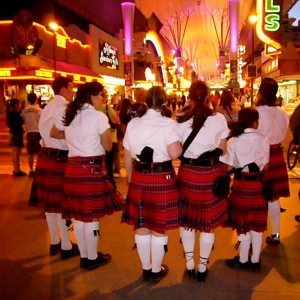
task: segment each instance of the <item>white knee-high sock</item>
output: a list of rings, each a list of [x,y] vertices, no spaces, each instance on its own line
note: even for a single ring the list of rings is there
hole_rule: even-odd
[[[99,234],[99,221],[95,221],[93,222],[85,223],[84,229],[85,233],[85,237],[87,245],[88,255],[88,259],[93,260],[95,260],[96,259],[98,255],[97,251]]]
[[[57,213],[56,216],[58,226],[61,238],[61,249],[65,250],[69,250],[72,249],[72,244],[70,240],[70,235],[68,229],[68,228],[66,225],[66,220],[64,219],[62,219],[62,215],[61,213]]]
[[[247,234],[240,234],[238,237],[238,241],[240,241],[240,250],[239,259],[241,263],[245,263],[248,262],[249,258],[249,253],[251,241],[251,237],[250,232],[245,233]]]
[[[151,254],[152,268],[152,272],[156,273],[161,271],[161,265],[164,257],[165,251],[165,246],[167,245],[168,241],[168,236],[159,237],[152,235],[151,246]]]
[[[181,227],[181,238],[184,250],[186,261],[186,266],[188,270],[191,270],[195,268],[194,259],[194,255],[195,239],[196,235],[195,230],[185,230],[185,229]]]
[[[280,233],[280,213],[281,215],[280,208],[280,203],[278,198],[277,200],[276,200],[272,202],[269,201],[268,204],[268,211],[272,225],[273,229],[273,234]]]
[[[141,235],[135,234],[135,241],[138,253],[142,266],[143,270],[150,270],[151,268],[151,260],[150,256],[151,250],[151,235]]]
[[[252,251],[251,262],[254,263],[261,261],[259,260],[262,246],[263,234],[262,232],[250,231],[252,244]]]
[[[50,235],[51,242],[49,243],[56,245],[54,244],[58,244],[60,242],[60,238],[58,233],[58,229],[56,217],[56,213],[50,213],[46,212],[45,215],[46,215],[46,219]]]
[[[215,234],[213,233],[208,233],[202,232],[200,235],[200,242],[199,240],[200,248],[200,258],[198,266],[198,271],[202,273],[206,271],[207,267],[207,265],[210,255],[215,239]]]
[[[84,227],[85,223],[81,221],[75,220],[73,222],[74,235],[75,235],[79,250],[80,250],[80,254],[81,258],[87,258],[88,256],[87,243],[86,243]]]

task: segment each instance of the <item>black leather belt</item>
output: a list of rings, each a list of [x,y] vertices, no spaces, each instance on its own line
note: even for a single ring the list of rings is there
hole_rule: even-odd
[[[59,149],[42,147],[40,150],[40,153],[41,157],[45,157],[49,159],[54,160],[59,163],[64,163],[67,161],[68,157],[68,150],[61,150]]]
[[[211,166],[215,165],[219,163],[219,159],[218,157],[209,159],[197,159],[187,158],[183,157],[181,160],[182,164],[196,166]]]
[[[168,161],[167,161],[159,163],[146,163],[135,161],[135,171],[145,173],[159,173],[171,171],[173,170],[172,160]]]
[[[102,156],[99,156],[95,157],[69,157],[69,162],[74,162],[82,164],[95,164],[102,163]]]
[[[256,174],[249,174],[249,175],[246,173],[236,173],[234,176],[234,178],[238,180],[251,181],[261,181],[263,179],[263,175],[262,173]]]

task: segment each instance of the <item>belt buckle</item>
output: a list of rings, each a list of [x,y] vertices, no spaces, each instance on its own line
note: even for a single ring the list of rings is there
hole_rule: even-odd
[[[95,159],[93,158],[91,158],[88,163],[90,164],[94,164],[95,163]]]
[[[101,168],[91,168],[90,171],[92,173],[100,173],[101,172]]]

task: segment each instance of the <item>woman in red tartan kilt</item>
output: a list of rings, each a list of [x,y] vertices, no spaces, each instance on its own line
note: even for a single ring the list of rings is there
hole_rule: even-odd
[[[188,277],[197,277],[197,281],[204,282],[208,272],[207,265],[214,242],[215,238],[214,229],[220,226],[225,226],[225,223],[228,218],[228,206],[226,197],[219,198],[213,194],[213,184],[216,178],[223,174],[223,166],[219,161],[219,156],[223,151],[229,131],[225,117],[211,108],[209,101],[209,93],[208,88],[204,82],[197,81],[192,83],[189,92],[190,106],[177,116],[178,128],[184,151],[180,167],[178,173],[178,178],[180,197],[181,239],[185,253],[186,263],[186,268],[185,272]],[[196,275],[194,258],[196,231],[200,231],[200,255]],[[187,145],[187,141],[192,141]]]
[[[269,166],[265,176],[267,180],[273,184],[274,192],[274,196],[268,203],[268,212],[272,225],[272,234],[266,238],[266,243],[276,245],[280,243],[280,222],[281,206],[279,200],[280,197],[289,197],[290,195],[287,169],[282,148],[281,143],[286,137],[288,132],[289,120],[288,114],[280,107],[276,96],[278,89],[278,84],[273,78],[264,78],[259,89],[256,106],[259,113],[259,126],[257,131],[266,137],[270,146],[270,157]]]
[[[75,100],[69,103],[66,109],[64,117],[61,121],[57,121],[51,131],[51,136],[56,138],[65,137],[66,142],[69,150],[67,166],[65,171],[63,216],[66,218],[74,218],[74,232],[80,252],[80,267],[91,270],[108,263],[111,259],[111,255],[102,253],[97,251],[99,231],[99,218],[121,209],[122,204],[120,194],[114,191],[114,189],[108,181],[106,169],[104,165],[105,161],[105,151],[110,151],[112,146],[109,129],[108,118],[102,113],[95,110],[100,106],[102,99],[103,86],[97,82],[92,82],[79,86]]]
[[[62,191],[63,189],[65,168],[66,166],[66,161],[62,162],[57,162],[54,156],[45,155],[42,147],[39,157],[37,161],[35,178],[37,202],[35,204],[37,207],[44,208],[47,213],[62,213],[62,205],[64,198]],[[67,160],[67,151],[65,151],[65,157]]]
[[[226,265],[231,268],[238,269],[251,270],[257,273],[261,268],[260,255],[262,244],[263,233],[267,228],[267,202],[263,195],[263,185],[262,181],[264,173],[262,173],[269,161],[269,146],[265,137],[256,132],[259,122],[259,115],[256,109],[250,108],[244,108],[239,113],[238,122],[233,125],[231,132],[231,137],[227,143],[227,149],[226,154],[219,159],[228,165],[228,169],[235,168],[233,185],[229,200],[232,206],[231,217],[233,229],[236,229],[240,246],[240,254],[232,259],[226,260]],[[251,259],[249,262],[249,252],[252,243],[252,252]]]
[[[166,94],[163,88],[159,87],[153,87],[148,92],[146,98],[147,108],[142,112],[142,116],[132,119],[127,126],[123,143],[124,147],[125,165],[128,175],[129,187],[125,207],[123,212],[122,221],[133,226],[136,231],[135,237],[135,241],[138,253],[143,269],[143,278],[157,284],[168,272],[168,267],[162,263],[168,242],[167,230],[178,228],[179,224],[178,190],[176,184],[175,173],[172,164],[172,159],[176,159],[181,154],[182,148],[179,142],[179,137],[176,131],[176,122],[165,116],[166,108],[164,104],[166,100]]]
[[[94,157],[73,157],[69,158],[65,173],[64,192],[65,200],[63,203],[63,218],[68,219],[75,218],[73,219],[83,222],[93,222],[94,219],[98,219],[111,214],[116,211],[120,211],[123,206],[122,198],[120,193],[116,192],[112,184],[108,179],[107,173],[105,165],[105,160],[104,156],[98,156]]]

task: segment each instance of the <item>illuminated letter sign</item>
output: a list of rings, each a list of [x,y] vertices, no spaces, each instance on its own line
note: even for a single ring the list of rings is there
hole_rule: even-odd
[[[283,0],[257,0],[257,21],[256,25],[257,33],[258,37],[266,44],[266,49],[273,49],[272,53],[268,53],[266,50],[266,55],[270,54],[274,55],[280,53],[281,44],[282,28],[281,24],[282,12]]]
[[[115,69],[119,69],[118,50],[118,48],[100,40],[99,41],[99,61],[100,65],[108,68]]]

